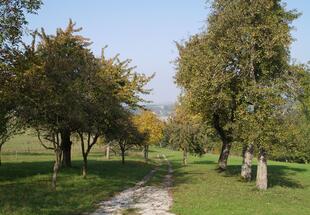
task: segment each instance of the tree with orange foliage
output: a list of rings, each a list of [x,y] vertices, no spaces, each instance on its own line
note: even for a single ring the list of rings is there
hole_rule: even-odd
[[[150,111],[146,110],[145,110],[140,113],[140,114],[136,115],[133,117],[133,121],[137,128],[138,128],[139,132],[146,134],[147,138],[145,140],[143,144],[144,150],[144,157],[147,162],[148,159],[148,155],[149,147],[150,145],[154,145],[158,143],[162,140],[163,136],[164,122],[159,119],[156,115],[156,114]]]

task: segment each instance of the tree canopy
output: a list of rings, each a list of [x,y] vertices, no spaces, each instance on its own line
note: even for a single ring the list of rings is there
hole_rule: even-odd
[[[189,107],[193,112],[202,114],[204,121],[215,129],[223,143],[222,151],[219,160],[220,169],[226,169],[228,156],[233,141],[243,141],[246,145],[254,143],[263,155],[269,149],[278,137],[281,123],[281,115],[291,101],[296,99],[295,94],[296,88],[294,71],[290,69],[290,55],[289,48],[292,42],[291,29],[291,22],[298,17],[297,11],[287,11],[281,1],[277,0],[249,1],[241,1],[216,0],[212,2],[211,11],[207,24],[207,30],[191,37],[185,44],[177,44],[179,49],[179,57],[177,61],[176,83],[184,89],[184,95],[189,103]]]

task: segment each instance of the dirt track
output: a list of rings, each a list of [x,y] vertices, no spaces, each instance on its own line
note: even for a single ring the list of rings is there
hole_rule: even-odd
[[[168,212],[173,202],[172,197],[170,192],[170,188],[172,185],[172,175],[173,171],[170,163],[164,155],[160,155],[161,159],[163,159],[167,162],[168,166],[167,174],[166,174],[161,186],[145,186],[146,183],[156,174],[157,170],[155,169],[150,172],[143,180],[138,183],[132,188],[127,189],[115,196],[111,199],[107,201],[100,203],[99,209],[90,215],[122,215],[123,213],[130,214],[130,211],[132,214],[155,215],[174,215]]]

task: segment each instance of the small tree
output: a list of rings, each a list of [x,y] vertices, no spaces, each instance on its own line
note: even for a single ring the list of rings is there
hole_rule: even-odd
[[[84,83],[80,86],[83,90],[79,93],[82,94],[80,104],[81,104],[80,113],[80,125],[76,132],[80,138],[81,147],[83,159],[83,168],[82,173],[84,178],[86,178],[87,172],[87,162],[88,156],[90,152],[93,147],[98,141],[100,136],[103,137],[106,133],[108,126],[114,119],[113,111],[119,106],[118,100],[114,96],[109,86],[112,82],[101,76],[99,70],[91,74],[90,72],[88,81]]]
[[[125,155],[126,151],[127,151],[135,146],[141,146],[145,140],[146,136],[145,133],[143,133],[139,132],[138,128],[134,125],[132,118],[132,114],[127,110],[123,109],[119,109],[118,115],[108,129],[107,134],[106,136],[108,141],[112,141],[118,144],[118,145],[122,159],[122,164],[126,163],[125,162]]]
[[[201,123],[199,116],[191,115],[186,110],[185,106],[177,106],[176,110],[173,116],[171,117],[166,126],[166,134],[168,134],[168,142],[171,144],[173,148],[180,149],[183,151],[183,165],[187,165],[188,153],[192,153],[200,155],[205,153],[204,147],[205,148],[207,140],[207,135],[204,127]]]
[[[57,178],[59,171],[61,167],[62,155],[61,142],[62,142],[61,138],[61,134],[59,131],[51,129],[50,127],[42,128],[44,127],[36,127],[36,128],[38,139],[40,143],[45,149],[49,150],[53,150],[55,154],[55,160],[53,168],[52,181],[52,188],[55,192],[57,185]]]
[[[161,121],[153,112],[144,110],[140,113],[136,115],[133,117],[133,121],[135,125],[138,129],[140,133],[142,133],[146,134],[146,138],[143,144],[144,150],[144,158],[146,162],[148,159],[148,154],[149,146],[152,145],[158,144],[162,139],[163,138],[163,134],[164,122]]]
[[[83,159],[83,163],[82,174],[85,179],[87,175],[88,165],[88,160],[87,159],[90,152],[93,146],[96,144],[100,134],[99,132],[92,135],[92,132],[88,132],[87,135],[86,140],[85,142],[85,137],[82,132],[78,132],[81,142],[81,146]],[[85,146],[86,143],[86,148]]]
[[[70,165],[70,149],[71,147],[70,134],[80,128],[82,116],[83,93],[82,83],[87,83],[88,79],[98,66],[97,61],[88,48],[89,44],[88,40],[80,36],[74,35],[79,29],[75,29],[73,22],[70,20],[68,27],[64,30],[58,29],[56,35],[46,35],[43,29],[40,33],[38,33],[40,40],[36,46],[35,39],[31,46],[26,47],[25,53],[16,59],[17,64],[15,78],[12,86],[15,86],[13,95],[18,101],[15,113],[20,120],[25,124],[38,130],[41,136],[48,140],[52,146],[47,148],[54,150],[56,157],[54,167],[53,181],[52,185],[55,189],[57,173],[59,169],[59,159],[65,160],[66,164]]]

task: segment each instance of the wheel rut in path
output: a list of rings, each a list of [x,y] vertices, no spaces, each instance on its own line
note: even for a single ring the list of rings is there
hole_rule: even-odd
[[[168,165],[167,173],[164,178],[161,186],[146,186],[146,183],[157,173],[157,169],[152,170],[149,174],[145,176],[143,180],[139,182],[133,187],[125,190],[115,196],[108,201],[104,201],[99,204],[99,208],[93,213],[89,215],[113,215],[132,214],[155,215],[173,215],[172,213],[168,212],[172,205],[173,201],[170,189],[172,186],[172,178],[173,170],[171,164],[165,155],[158,156],[165,161]]]

